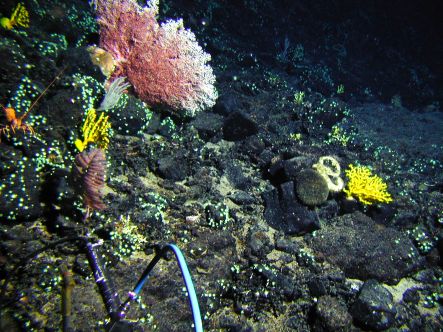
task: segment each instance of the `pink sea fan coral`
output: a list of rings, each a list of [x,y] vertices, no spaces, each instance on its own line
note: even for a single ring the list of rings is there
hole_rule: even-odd
[[[170,20],[160,25],[155,18],[158,13],[158,0],[149,1],[146,7],[139,6],[135,0],[96,0],[97,16],[100,27],[100,47],[111,53],[116,61],[116,70],[112,77],[125,76],[132,85],[139,98],[151,105],[159,104],[168,106],[175,111],[185,110],[190,115],[213,106],[217,97],[217,92],[214,85],[215,79],[212,69],[207,63],[211,60],[210,55],[204,52],[197,42],[194,34],[189,30],[184,28],[182,20]]]

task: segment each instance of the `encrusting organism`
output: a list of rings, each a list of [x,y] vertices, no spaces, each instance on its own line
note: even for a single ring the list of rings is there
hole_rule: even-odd
[[[96,46],[89,46],[87,49],[90,55],[90,58],[93,64],[99,67],[101,71],[104,76],[108,77],[112,74],[115,69],[116,65],[116,63],[111,53],[108,52],[103,49]]]
[[[14,26],[21,26],[26,28],[29,27],[29,14],[27,10],[23,4],[19,3],[13,10],[10,18],[4,17],[3,16],[0,20],[0,24],[4,29],[9,30],[13,29]]]
[[[340,177],[341,172],[341,168],[339,163],[334,157],[330,156],[322,156],[317,163],[312,166],[315,169],[321,174],[326,181],[328,185],[329,190],[332,192],[339,192],[343,189],[344,185],[344,181]]]

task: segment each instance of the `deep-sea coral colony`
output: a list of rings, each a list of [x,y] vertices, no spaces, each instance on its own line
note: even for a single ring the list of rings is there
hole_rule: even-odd
[[[0,24],[4,29],[9,30],[13,29],[16,26],[26,27],[25,28],[29,27],[29,14],[27,10],[22,3],[19,3],[13,10],[10,18],[4,17],[3,16],[0,20]]]
[[[370,168],[365,166],[355,166],[351,164],[345,172],[349,180],[346,187],[343,191],[347,194],[348,198],[354,198],[366,205],[371,205],[378,202],[385,203],[389,203],[393,200],[391,196],[387,191],[387,185],[378,175],[372,175]]]
[[[194,33],[184,28],[182,20],[170,20],[160,25],[156,19],[158,12],[158,0],[148,1],[147,7],[142,7],[134,0],[96,0],[97,15],[100,28],[100,47],[110,53],[115,61],[116,67],[113,76],[126,76],[140,99],[150,105],[165,105],[175,111],[185,111],[187,115],[192,116],[197,112],[213,106],[217,97],[217,92],[214,85],[215,79],[211,67],[207,64],[210,60],[210,55],[204,52],[197,42]]]

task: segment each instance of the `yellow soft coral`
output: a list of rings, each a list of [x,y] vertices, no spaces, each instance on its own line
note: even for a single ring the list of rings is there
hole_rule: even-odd
[[[387,185],[378,175],[372,175],[370,167],[349,165],[349,168],[345,172],[349,180],[347,186],[343,191],[347,194],[348,198],[353,198],[357,199],[362,203],[366,205],[370,205],[377,202],[381,202],[388,203],[392,202],[392,197],[387,191]]]
[[[19,3],[13,10],[13,11],[10,18],[4,17],[3,16],[0,20],[0,25],[5,29],[10,30],[15,26],[21,26],[26,28],[29,27],[29,14],[27,10],[23,4]]]
[[[94,143],[100,148],[106,150],[108,146],[109,142],[109,129],[111,128],[111,124],[108,122],[109,116],[105,116],[105,114],[103,111],[100,115],[97,120],[97,114],[95,109],[90,109],[87,113],[84,123],[82,127],[83,140],[77,139],[74,144],[81,153],[86,147],[90,143]]]

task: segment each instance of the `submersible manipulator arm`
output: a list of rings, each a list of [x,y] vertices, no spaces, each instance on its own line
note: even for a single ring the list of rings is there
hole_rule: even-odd
[[[111,320],[107,328],[108,331],[117,332],[130,330],[129,323],[125,323],[124,319],[131,303],[135,300],[140,293],[143,287],[148,280],[150,273],[161,258],[165,258],[168,251],[173,252],[180,268],[187,291],[194,322],[194,330],[197,332],[203,332],[202,320],[198,301],[191,275],[188,268],[184,256],[179,248],[174,244],[168,244],[164,246],[158,251],[141,276],[133,290],[128,293],[128,297],[125,302],[121,303],[111,278],[109,278],[97,250],[101,243],[91,244],[90,242],[86,242],[87,253],[90,265],[94,275],[95,280],[98,286]]]

